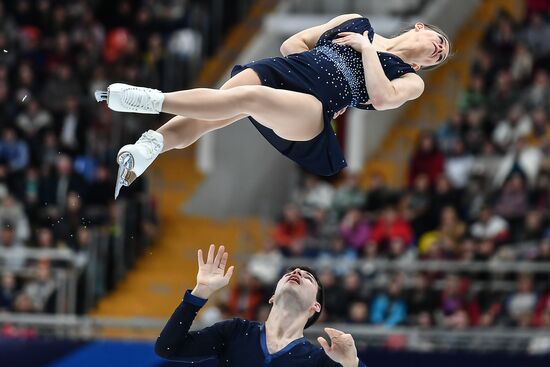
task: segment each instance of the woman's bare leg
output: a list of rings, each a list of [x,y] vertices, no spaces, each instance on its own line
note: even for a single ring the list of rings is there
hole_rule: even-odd
[[[180,116],[175,116],[156,130],[163,135],[164,143],[162,153],[173,149],[182,149],[187,147],[197,141],[200,137],[209,132],[229,125],[247,116],[245,114],[241,114],[230,118],[216,121],[209,121]],[[257,75],[253,70],[248,69],[236,75],[227,81],[220,89],[225,90],[244,85],[261,85],[261,81]]]
[[[175,116],[160,127],[157,131],[163,135],[164,142],[163,146],[162,153],[174,149],[182,149],[187,147],[194,143],[202,136],[207,133],[231,124],[247,116],[243,114],[229,119],[216,121],[208,121],[200,120],[179,116]]]
[[[321,132],[323,128],[323,114],[321,102],[313,96],[308,94],[271,88],[259,85],[237,85],[231,88],[218,90],[203,88],[167,93],[165,95],[162,111],[204,121],[227,121],[243,115],[251,116],[283,138],[296,141],[310,140]],[[251,75],[252,72],[257,78],[256,72],[248,68],[239,74]]]

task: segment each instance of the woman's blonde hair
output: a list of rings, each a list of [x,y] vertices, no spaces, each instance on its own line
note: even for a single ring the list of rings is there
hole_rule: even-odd
[[[431,30],[437,33],[445,39],[448,45],[448,53],[446,57],[445,57],[435,65],[427,66],[426,67],[422,66],[420,70],[432,70],[437,68],[448,62],[449,59],[453,56],[452,49],[452,43],[450,38],[442,29],[437,26],[431,24],[423,23],[424,28]],[[398,36],[407,32],[415,28],[415,24],[404,28],[404,29],[393,37]]]

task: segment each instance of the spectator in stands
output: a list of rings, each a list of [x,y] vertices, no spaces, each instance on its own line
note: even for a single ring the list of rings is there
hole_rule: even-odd
[[[424,174],[420,174],[415,177],[412,188],[408,194],[403,199],[405,202],[405,218],[410,222],[416,236],[433,228],[436,225],[431,217],[430,209],[432,206],[432,195],[430,189],[430,184],[428,175]]]
[[[536,72],[532,83],[529,85],[525,94],[525,102],[527,107],[531,109],[541,108],[546,110],[550,109],[550,79],[547,71],[543,69],[536,70]]]
[[[541,297],[536,305],[535,310],[533,317],[533,326],[537,327],[550,328],[550,293],[547,293]]]
[[[519,225],[518,232],[516,238],[518,242],[537,241],[543,238],[544,233],[543,222],[543,213],[538,210],[530,210],[527,214],[520,226]]]
[[[489,110],[489,117],[494,121],[498,121],[504,119],[507,111],[501,107],[504,106],[512,106],[518,101],[520,96],[517,87],[514,83],[510,69],[503,69],[498,72],[496,76],[496,84],[489,96],[489,100],[488,104]]]
[[[56,240],[52,231],[51,228],[45,227],[41,227],[36,230],[36,246],[40,249],[50,249],[55,248],[57,247]]]
[[[526,28],[523,33],[523,37],[536,58],[539,62],[541,66],[544,65],[544,61],[550,54],[550,44],[547,39],[550,39],[550,24],[544,20],[543,14],[533,13],[530,17]]]
[[[482,327],[490,327],[494,326],[498,324],[499,317],[502,311],[502,298],[499,292],[493,291],[489,289],[483,289],[476,295],[476,299],[479,306],[480,316],[478,325]]]
[[[264,296],[261,285],[255,277],[251,275],[248,271],[244,270],[239,275],[237,284],[231,289],[227,305],[229,313],[234,316],[249,319],[255,319],[256,317],[259,306],[264,302]]]
[[[547,235],[540,243],[536,254],[535,261],[542,262],[550,262],[550,236]]]
[[[365,210],[372,215],[377,215],[384,208],[389,204],[393,196],[391,190],[387,186],[385,182],[384,178],[382,174],[378,172],[374,172],[369,178],[369,186],[366,195],[366,201]]]
[[[477,242],[475,257],[475,261],[488,261],[492,259],[495,253],[496,245],[494,240],[485,238],[487,239],[482,239]],[[485,272],[479,277],[487,278],[487,273]]]
[[[269,285],[273,284],[277,281],[283,266],[283,258],[281,254],[273,240],[268,238],[263,241],[262,251],[253,254],[248,262],[248,271],[252,276],[256,278],[264,285]]]
[[[2,132],[2,137],[0,141],[0,160],[3,160],[7,162],[12,173],[15,174],[25,169],[29,162],[29,151],[27,143],[18,137],[16,131],[10,127],[5,127]]]
[[[298,206],[303,217],[309,224],[310,228],[314,229],[318,226],[318,222],[331,207],[334,194],[334,190],[331,185],[318,179],[316,176],[307,173],[305,177],[304,185],[301,189],[294,193],[294,198],[293,202]]]
[[[496,200],[494,208],[495,214],[496,214],[504,218],[509,224],[512,234],[512,238],[515,240],[520,231],[520,228],[527,212],[529,204],[528,199],[528,195],[523,176],[518,173],[513,173],[505,183]]]
[[[485,108],[487,103],[487,97],[485,89],[484,80],[481,75],[473,75],[470,79],[469,84],[467,89],[463,91],[459,97],[458,104],[459,111],[464,112],[468,111],[474,108]],[[453,115],[453,116],[449,122],[461,122],[462,115],[458,112]],[[459,128],[462,126],[457,124],[453,127]],[[457,129],[456,132],[461,133],[460,129]],[[443,152],[448,151],[442,147]]]
[[[437,298],[437,295],[433,289],[426,274],[422,273],[418,273],[414,278],[413,287],[406,293],[407,317],[407,323],[411,325],[421,325],[426,323],[425,317],[431,315],[435,310]]]
[[[408,222],[401,218],[393,207],[389,206],[384,209],[383,215],[377,221],[374,226],[371,240],[379,247],[387,247],[392,240],[396,239],[402,239],[406,245],[411,245],[413,238],[413,232]]]
[[[34,311],[51,313],[55,312],[53,305],[53,297],[56,287],[55,282],[52,277],[50,264],[48,260],[41,260],[36,265],[34,279],[28,282],[22,291],[30,298]]]
[[[531,118],[533,126],[531,136],[529,136],[529,144],[536,146],[540,148],[547,154],[550,150],[550,120],[546,111],[545,107],[535,107],[531,112]]]
[[[486,205],[481,209],[478,219],[471,227],[471,233],[475,238],[482,239],[489,239],[499,241],[507,239],[509,235],[509,230],[507,221],[499,216],[494,214],[490,206]]]
[[[530,78],[533,71],[534,59],[532,54],[524,43],[517,43],[515,49],[513,59],[511,65],[511,72],[514,80],[520,85],[524,85],[528,84]]]
[[[13,225],[5,222],[0,230],[0,251],[5,257],[5,266],[8,271],[17,271],[22,269],[25,264],[26,258],[26,250],[22,242],[21,242],[16,238]]]
[[[465,120],[464,142],[467,150],[469,153],[477,155],[482,152],[486,138],[487,112],[486,109],[480,107],[478,108],[473,108],[467,112]]]
[[[446,276],[445,282],[445,286],[440,296],[438,310],[438,316],[440,319],[440,324],[446,327],[461,329],[466,328],[472,320],[470,318],[471,313],[475,305],[466,298],[466,291],[464,282],[456,275],[451,274]]]
[[[445,164],[445,175],[455,189],[465,189],[470,179],[470,175],[474,166],[475,162],[474,156],[466,152],[464,143],[461,139],[454,142],[450,154],[446,157]]]
[[[17,290],[16,278],[13,273],[9,272],[3,272],[0,287],[0,312],[9,312],[13,310],[13,305]]]
[[[287,204],[283,210],[283,217],[276,226],[273,232],[273,239],[277,245],[285,255],[288,255],[288,249],[293,240],[300,240],[306,237],[307,233],[307,226],[305,221],[301,216],[300,211],[296,205],[292,204]]]
[[[431,133],[425,132],[420,135],[418,142],[418,145],[411,159],[409,167],[409,185],[412,186],[417,176],[421,174],[426,174],[428,178],[430,185],[434,186],[437,179],[444,169],[444,157],[438,149],[434,136]]]
[[[491,51],[499,68],[506,68],[511,64],[509,59],[515,47],[516,41],[516,33],[514,30],[514,20],[508,12],[501,10],[498,14],[496,19],[488,28],[485,33],[485,36],[482,44]]]
[[[40,148],[41,153],[40,162],[40,168],[42,172],[48,172],[55,167],[59,159],[64,159],[64,155],[60,157],[60,149],[56,133],[52,130],[46,130],[43,136],[42,142]]]
[[[444,123],[437,129],[436,134],[437,143],[444,155],[452,154],[451,153],[455,144],[463,139],[463,131],[464,117],[462,113],[457,111],[451,115],[445,123]]]
[[[53,68],[52,72],[46,81],[41,94],[41,100],[46,108],[55,114],[62,113],[66,99],[71,96],[76,96],[80,95],[80,87],[73,73],[70,64],[62,63]],[[63,62],[67,62],[67,60],[63,60]]]
[[[39,173],[36,167],[28,167],[25,174],[25,179],[21,201],[25,209],[26,214],[31,225],[37,222],[41,205],[39,201],[39,197],[40,191],[39,187],[40,183],[40,178]]]
[[[349,210],[355,208],[363,208],[366,200],[366,192],[360,187],[359,176],[353,173],[348,173],[343,184],[340,185],[335,191],[332,203],[332,209],[336,214],[337,219],[339,219]]]
[[[340,234],[346,245],[354,250],[358,253],[360,252],[362,247],[369,241],[371,234],[371,227],[369,222],[359,209],[351,209],[346,214],[342,220],[340,226]]]
[[[463,238],[459,245],[457,260],[466,261],[472,261],[475,259],[476,243],[474,239],[470,237],[467,237]]]
[[[452,259],[456,258],[458,251],[458,243],[466,231],[466,225],[458,217],[456,211],[453,206],[446,206],[441,211],[440,219],[438,228],[436,230],[424,233],[420,239],[418,245],[418,250],[420,254],[427,254],[427,257],[433,259]],[[437,251],[438,256],[430,255],[433,251]],[[437,249],[432,249],[432,246],[440,247]]]
[[[319,272],[319,279],[325,291],[325,296],[324,311],[322,311],[326,320],[337,321],[339,316],[345,312],[343,309],[347,305],[344,305],[343,300],[344,291],[342,283],[338,281],[334,273],[330,267],[322,267]]]
[[[30,226],[24,210],[21,204],[11,195],[6,195],[0,202],[0,226],[6,226],[8,225],[12,227],[17,241],[24,241],[28,240],[31,234],[30,231]]]
[[[369,318],[369,314],[368,307],[367,303],[359,301],[354,301],[349,305],[347,322],[351,323],[360,324],[364,325],[368,323]]]
[[[96,210],[106,206],[113,200],[112,191],[112,183],[108,168],[104,165],[100,165],[97,169],[95,173],[95,178],[92,185],[90,187],[85,196],[87,205],[90,207],[95,207]],[[98,215],[101,213],[97,213]]]
[[[452,185],[449,179],[442,174],[438,179],[436,183],[435,189],[432,195],[432,204],[429,211],[429,217],[433,228],[441,222],[441,215],[443,210],[448,207],[458,208],[460,205],[460,191],[455,189]]]
[[[399,274],[390,279],[385,291],[379,293],[372,301],[370,319],[373,324],[378,325],[382,325],[388,327],[393,327],[401,324],[405,322],[407,317],[407,307],[402,292],[402,278]]]
[[[550,210],[550,175],[545,172],[541,172],[538,176],[534,188],[530,192],[530,206],[535,209],[538,209],[542,211]]]
[[[471,70],[471,75],[477,75],[482,76],[485,87],[490,90],[493,86],[497,70],[494,58],[488,50],[480,46],[477,50],[472,63]]]
[[[509,110],[506,119],[499,121],[493,132],[492,139],[496,146],[503,152],[505,151],[521,137],[530,135],[532,130],[532,122],[530,116],[524,111],[523,106],[519,103],[515,103]]]
[[[68,193],[65,206],[61,212],[58,223],[54,227],[56,238],[63,242],[65,246],[74,241],[78,229],[82,224],[86,223],[86,220],[82,205],[82,201],[79,194],[72,191]]]
[[[25,140],[29,143],[29,147],[31,151],[31,159],[33,163],[36,163],[40,158],[39,144],[41,136],[44,130],[52,125],[52,117],[50,113],[42,108],[37,99],[31,99],[25,107],[24,111],[19,113],[16,118],[16,126],[23,132]]]
[[[366,302],[368,297],[367,291],[360,273],[354,270],[349,271],[342,278],[342,290],[340,293],[340,303],[341,303],[336,312],[333,316],[335,321],[346,321],[349,315],[349,305],[355,302]]]
[[[517,280],[516,290],[508,296],[505,302],[505,308],[509,323],[513,326],[523,327],[527,327],[531,325],[532,319],[537,303],[537,295],[533,288],[533,277],[529,274],[520,274]]]
[[[35,310],[33,305],[32,300],[29,295],[23,292],[19,292],[16,296],[13,302],[13,308],[14,312],[19,313],[33,313],[37,311],[38,310]]]
[[[73,154],[82,153],[85,151],[86,145],[85,131],[88,124],[83,115],[79,106],[79,101],[75,95],[70,95],[65,98],[64,102],[63,111],[60,117],[59,136],[59,141],[62,149]]]
[[[550,351],[550,337],[546,336],[544,335],[536,336],[530,340],[528,348],[528,352],[531,354],[548,354]],[[535,325],[546,330],[550,329],[550,309],[548,305],[544,312],[542,312],[540,319],[540,325]]]
[[[62,154],[58,158],[56,164],[56,172],[52,172],[47,176],[44,179],[41,185],[41,202],[42,202],[58,214],[66,207],[69,192],[73,192],[80,193],[85,191],[85,182],[81,176],[74,172],[72,165],[73,161],[69,155]]]
[[[91,234],[89,228],[85,225],[83,225],[78,228],[77,233],[74,240],[69,243],[69,245],[74,251],[82,253],[86,253],[90,251],[93,244]]]
[[[332,270],[336,276],[341,276],[347,274],[351,267],[352,269],[358,256],[357,250],[347,246],[344,239],[338,235],[329,240],[329,247],[326,249],[321,249],[318,253],[317,258],[319,265],[332,269]]]

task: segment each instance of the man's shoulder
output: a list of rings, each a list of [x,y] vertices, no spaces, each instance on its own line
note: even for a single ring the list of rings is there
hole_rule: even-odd
[[[248,320],[236,317],[221,321],[215,324],[216,325],[225,329],[230,329],[234,332],[240,334],[240,333],[245,334],[250,332],[254,332],[255,330],[260,331],[262,326],[262,323],[255,321]]]

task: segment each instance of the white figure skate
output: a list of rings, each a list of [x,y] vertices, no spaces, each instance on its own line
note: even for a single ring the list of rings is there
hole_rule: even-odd
[[[153,130],[149,130],[141,135],[135,144],[129,144],[122,147],[117,154],[117,162],[119,165],[114,197],[117,198],[122,186],[129,186],[136,178],[140,176],[162,151],[163,145],[163,135]]]
[[[95,97],[98,102],[106,101],[109,108],[115,111],[122,112],[131,112],[147,114],[159,114],[161,111],[164,99],[164,95],[161,91],[154,89],[139,87],[121,83],[115,83],[108,86],[107,91],[95,91]]]

